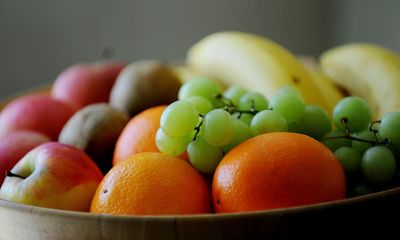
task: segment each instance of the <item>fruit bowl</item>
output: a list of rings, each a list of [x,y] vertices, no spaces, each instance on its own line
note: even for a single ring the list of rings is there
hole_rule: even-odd
[[[212,214],[177,216],[127,216],[92,214],[83,212],[65,211],[31,206],[0,200],[0,239],[139,239],[255,239],[300,237],[321,236],[327,235],[338,237],[355,234],[359,237],[375,234],[392,236],[392,233],[396,233],[396,219],[400,213],[400,187],[343,200],[290,208],[253,212],[230,214]],[[29,90],[23,94],[49,90],[47,85],[33,90]],[[16,96],[0,101],[0,109],[10,100]]]
[[[17,204],[0,200],[0,239],[28,239],[55,239],[172,239],[257,239],[323,236],[319,233],[329,234],[329,236],[342,237],[349,234],[356,234],[360,236],[372,234],[384,235],[394,233],[396,223],[395,218],[399,216],[400,210],[400,188],[393,189],[367,195],[339,201],[283,209],[235,214],[211,214],[184,216],[165,216],[161,217],[145,216],[141,217],[131,216],[115,216],[56,210]]]

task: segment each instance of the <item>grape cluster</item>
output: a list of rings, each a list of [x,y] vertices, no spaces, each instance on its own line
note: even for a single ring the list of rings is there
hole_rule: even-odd
[[[320,140],[333,151],[343,167],[346,175],[348,194],[350,196],[356,196],[398,185],[399,175],[399,171],[396,166],[399,160],[400,132],[400,112],[391,112],[384,115],[381,120],[371,122],[371,110],[367,102],[363,99],[358,97],[353,96],[342,99],[335,107],[333,113],[333,120],[336,130],[330,131]]]
[[[299,91],[292,87],[283,87],[269,100],[259,93],[248,90],[240,86],[231,86],[223,93],[216,82],[203,78],[199,78],[186,82],[179,91],[179,100],[169,105],[161,116],[160,125],[156,137],[156,144],[160,151],[170,155],[177,156],[187,153],[189,160],[193,166],[203,173],[213,173],[223,156],[240,143],[250,138],[264,133],[285,131],[301,133],[312,137],[320,141],[333,151],[343,167],[347,181],[349,196],[360,195],[392,186],[396,179],[400,178],[400,172],[396,168],[396,162],[400,157],[398,149],[400,145],[400,112],[387,113],[381,120],[372,122],[371,111],[366,100],[353,96],[344,98],[336,105],[332,114],[333,120],[332,124],[329,114],[320,106],[314,105],[306,105]]]
[[[170,155],[177,156],[187,152],[189,159],[193,166],[203,173],[213,173],[223,156],[237,145],[250,138],[264,133],[293,130],[307,134],[316,138],[321,137],[330,130],[330,122],[328,114],[320,106],[306,106],[301,95],[295,88],[289,87],[282,88],[269,101],[260,93],[248,90],[240,86],[231,86],[223,93],[218,84],[211,80],[203,78],[198,78],[187,82],[181,88],[178,96],[179,100],[169,105],[161,116],[160,125],[156,137],[156,144],[160,151]]]

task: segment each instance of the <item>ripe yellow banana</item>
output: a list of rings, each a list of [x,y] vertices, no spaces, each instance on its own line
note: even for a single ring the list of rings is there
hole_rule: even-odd
[[[332,110],[341,99],[346,96],[347,92],[339,86],[328,76],[323,72],[319,63],[316,59],[312,57],[300,56],[299,59],[303,64],[310,72],[312,76],[315,83],[319,89],[319,91],[323,93],[325,100]],[[327,113],[332,114],[332,111]]]
[[[257,91],[263,93],[266,97],[270,98],[276,93],[278,89],[284,86],[293,86],[300,90],[307,104],[317,104],[323,107],[330,112],[332,107],[325,99],[322,93],[314,82],[311,75],[293,54],[278,44],[268,39],[256,35],[239,32],[220,32],[208,36],[201,40],[189,49],[187,57],[187,61],[189,65],[206,76],[212,77],[217,79],[228,85],[236,84],[244,86],[251,90]]]
[[[181,83],[184,83],[197,77],[201,77],[204,75],[202,75],[190,66],[183,64],[176,64],[171,66],[172,68],[172,69],[179,78],[181,81]]]
[[[400,56],[388,49],[376,45],[363,43],[348,44],[331,49],[323,53],[320,58],[322,70],[338,84],[352,94],[359,96],[367,100],[371,107],[375,119],[380,119],[384,113],[392,111],[400,111]]]

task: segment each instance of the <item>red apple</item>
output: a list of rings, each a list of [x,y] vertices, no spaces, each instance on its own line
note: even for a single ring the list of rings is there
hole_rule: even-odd
[[[51,94],[55,98],[71,104],[78,109],[93,103],[108,102],[110,93],[116,79],[121,70],[125,67],[126,64],[106,61],[106,62],[78,64],[70,67],[63,71],[56,79],[53,85]]]
[[[38,146],[51,140],[48,137],[40,133],[31,131],[15,131],[0,137],[0,187],[6,175],[6,172],[10,171],[18,161],[26,155],[29,151]]]
[[[48,95],[44,94],[35,94],[19,97],[7,105],[0,114],[0,136],[12,131],[21,130],[30,130],[39,132],[45,134],[53,140],[57,140],[60,132],[64,125],[75,112],[73,108],[65,103],[55,99]]]
[[[88,211],[94,194],[103,176],[99,169],[94,163],[83,151],[71,146],[54,142],[43,144],[29,152],[25,157],[21,159],[7,175],[0,189],[0,199],[26,204],[44,207],[68,210],[83,211]]]

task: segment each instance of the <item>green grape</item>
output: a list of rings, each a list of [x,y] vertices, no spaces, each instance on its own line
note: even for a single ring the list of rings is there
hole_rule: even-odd
[[[162,152],[169,155],[173,156],[177,156],[183,153],[186,149],[188,145],[191,140],[191,134],[186,135],[182,137],[171,137],[164,133],[162,129],[160,128],[159,128],[156,134],[155,142],[158,149]]]
[[[366,142],[356,140],[352,140],[352,148],[356,149],[360,154],[362,154],[369,148],[373,146],[373,144]],[[373,141],[375,142],[376,140],[375,134],[372,132],[368,130],[364,130],[362,131],[361,131],[352,135],[353,137],[364,140]]]
[[[303,127],[299,121],[298,121],[288,124],[288,132],[302,133],[304,132]]]
[[[386,138],[388,139],[399,147],[400,147],[400,112],[389,112],[384,115],[381,121],[379,129],[379,133],[380,137],[384,139]]]
[[[365,151],[362,157],[362,163],[361,161],[362,171],[364,176],[367,181],[373,183],[382,183],[391,180],[396,170],[396,164],[394,156],[392,152],[387,148],[383,146],[374,146]]]
[[[225,146],[222,148],[225,153],[229,152],[232,149],[239,144],[243,142],[252,137],[252,133],[250,127],[243,122],[238,119],[233,119],[234,135],[232,139],[229,143],[229,144]]]
[[[377,131],[378,132],[380,128],[380,124],[382,123],[378,122],[372,122],[370,125],[370,129],[373,131]]]
[[[309,105],[304,108],[306,109],[305,110],[303,116],[300,118],[299,123],[302,128],[302,133],[303,133],[317,139],[322,137],[323,136],[328,132],[331,130],[331,124],[330,119],[328,114],[322,107],[313,105]]]
[[[298,121],[302,116],[304,112],[305,108],[305,105],[303,100],[299,96],[292,94],[286,93],[282,93],[284,94],[280,94],[273,96],[270,102],[270,108],[282,115],[285,119],[288,124]]]
[[[197,137],[195,141],[193,141],[189,144],[187,148],[187,152],[189,157],[189,160],[194,167],[198,170],[204,173],[213,173],[219,163],[223,157],[223,153],[221,149],[217,147],[212,146],[205,141],[202,137]]]
[[[351,140],[347,138],[346,139],[346,134],[344,131],[340,130],[334,130],[329,132],[322,137],[321,143],[322,143],[326,146],[333,152],[334,152],[341,147],[347,146],[350,147],[351,145]],[[336,138],[339,137],[341,138]]]
[[[335,155],[341,164],[346,174],[346,175],[353,176],[357,173],[361,171],[361,159],[362,157],[360,153],[356,150],[350,147],[341,147],[333,153],[335,154]]]
[[[235,106],[239,106],[240,98],[245,94],[249,91],[248,90],[240,86],[234,85],[230,86],[223,94],[226,98],[230,99],[234,105]]]
[[[238,119],[243,122],[247,125],[250,126],[251,123],[251,119],[252,120],[254,116],[253,114],[245,113],[239,114],[241,113],[235,112],[237,113],[232,114],[232,119]]]
[[[272,132],[284,132],[288,130],[288,126],[284,118],[278,113],[274,111],[269,110],[265,110],[256,114],[252,120],[251,123],[250,127],[253,134],[255,136],[265,133]]]
[[[243,95],[240,99],[239,106],[238,104],[239,109],[244,110],[251,110],[253,106],[254,108],[254,109],[259,111],[264,110],[268,108],[268,100],[261,94],[257,92],[250,91]]]
[[[293,94],[301,98],[302,99],[303,99],[302,95],[298,89],[294,87],[290,86],[284,86],[286,87],[281,87],[276,93],[276,95],[287,94]]]
[[[185,82],[181,87],[178,94],[178,99],[180,100],[184,100],[190,97],[195,96],[200,96],[205,98],[209,100],[213,105],[215,107],[219,106],[221,104],[220,100],[216,100],[216,96],[221,93],[221,90],[217,83],[211,80],[204,78],[195,78],[195,79]]]
[[[174,102],[167,107],[161,115],[160,124],[161,127],[166,134],[172,137],[182,137],[190,133],[196,126],[198,122],[199,118],[199,114],[193,104],[187,101],[181,101],[183,100]]]
[[[234,133],[233,121],[230,115],[227,111],[220,109],[214,109],[206,114],[204,118],[204,137],[207,142],[211,145],[217,147],[221,147],[226,145],[230,142],[233,137]]]
[[[350,96],[352,97],[347,97],[341,100],[335,107],[333,111],[333,120],[336,127],[341,130],[346,130],[346,126],[348,127],[349,131],[353,133],[358,132],[367,128],[371,119],[371,111],[369,106],[367,102],[363,99],[355,96]]]
[[[185,100],[192,103],[195,107],[197,111],[201,114],[205,115],[205,114],[213,109],[213,106],[211,102],[207,99],[203,97],[197,96],[193,96],[186,99]]]

